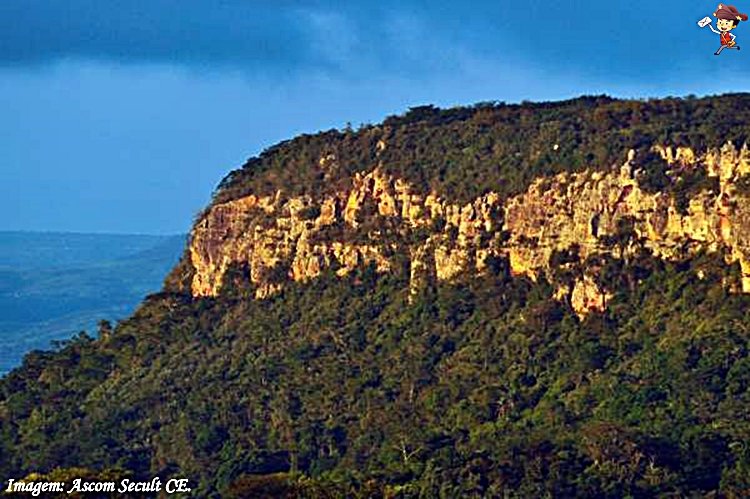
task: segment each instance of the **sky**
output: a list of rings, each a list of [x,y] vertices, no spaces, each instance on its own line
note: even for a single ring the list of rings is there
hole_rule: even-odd
[[[446,107],[489,101],[509,102],[559,100],[590,93],[632,98],[717,94],[750,90],[750,21],[734,31],[743,50],[714,55],[719,38],[696,22],[714,11],[717,2],[690,0],[637,1],[565,0],[490,1],[390,0],[336,2],[271,0],[1,0],[0,5],[0,213],[0,230],[23,230],[163,234],[185,233],[224,175],[273,144],[300,134],[382,121],[386,117],[426,103]],[[750,2],[736,5],[741,12],[750,12]]]

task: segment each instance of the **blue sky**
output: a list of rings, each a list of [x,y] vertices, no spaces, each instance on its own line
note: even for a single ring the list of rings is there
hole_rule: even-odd
[[[212,190],[226,173],[270,145],[300,133],[377,122],[412,106],[430,103],[445,107],[482,101],[556,100],[589,93],[633,97],[715,94],[749,90],[750,21],[734,31],[745,50],[713,56],[719,38],[695,23],[716,8],[716,1],[608,2],[583,0],[470,2],[405,0],[329,2],[318,1],[182,0],[1,0],[0,5],[0,190],[1,230],[49,230],[93,232],[175,233],[188,231],[194,215],[209,201]],[[750,12],[750,2],[736,5],[743,12]]]

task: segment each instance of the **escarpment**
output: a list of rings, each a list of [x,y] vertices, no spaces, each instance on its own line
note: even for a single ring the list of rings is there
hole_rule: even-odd
[[[750,175],[750,151],[729,144],[702,153],[686,148],[656,146],[652,149],[670,166],[671,181],[679,185],[685,172],[701,169],[714,187],[696,191],[681,210],[672,194],[645,190],[639,179],[643,176],[632,150],[622,166],[608,170],[561,174],[534,180],[526,192],[506,199],[491,191],[465,204],[452,203],[449,193],[418,194],[407,181],[389,174],[387,165],[380,164],[366,173],[355,173],[349,190],[323,195],[286,196],[282,190],[267,196],[250,195],[212,206],[191,231],[190,261],[195,270],[191,288],[193,296],[217,296],[225,274],[231,265],[243,265],[259,299],[277,292],[288,280],[305,281],[317,277],[325,268],[334,267],[339,276],[372,262],[379,273],[392,271],[396,257],[408,259],[413,292],[429,280],[447,281],[487,271],[490,262],[506,258],[511,273],[536,279],[543,275],[553,277],[555,271],[554,256],[574,249],[575,260],[582,263],[594,255],[625,259],[642,249],[661,259],[676,260],[702,252],[722,252],[727,264],[739,263],[742,274],[742,291],[750,294],[750,208],[748,192],[737,188]],[[567,299],[581,317],[592,310],[604,310],[610,291],[597,282],[596,270],[582,265],[574,280],[558,284],[559,299]]]
[[[215,206],[194,226],[190,248],[191,262],[195,269],[191,292],[196,296],[214,296],[219,293],[224,274],[231,264],[243,264],[249,266],[249,278],[256,287],[256,297],[263,298],[277,290],[286,279],[304,281],[318,276],[324,268],[336,265],[338,274],[343,275],[359,265],[373,262],[379,272],[389,272],[393,255],[400,251],[409,252],[414,284],[423,278],[449,279],[469,269],[481,272],[488,257],[500,249],[499,239],[502,220],[499,197],[491,192],[464,206],[453,204],[434,193],[425,197],[415,194],[406,182],[394,178],[379,167],[364,175],[355,173],[350,191],[319,199],[309,196],[285,197],[280,190],[273,196],[257,197],[252,195]],[[424,265],[427,252],[434,261],[433,265]],[[423,241],[408,244],[420,235]],[[395,226],[385,224],[390,220],[395,221]]]

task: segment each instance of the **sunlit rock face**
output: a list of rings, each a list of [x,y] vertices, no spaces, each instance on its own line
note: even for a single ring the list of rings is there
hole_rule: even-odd
[[[467,270],[481,271],[489,254],[500,249],[483,235],[499,236],[502,220],[502,212],[498,196],[491,193],[463,206],[453,204],[434,194],[423,197],[415,194],[408,184],[387,174],[379,167],[364,175],[358,174],[353,178],[351,190],[320,199],[307,196],[285,198],[280,190],[273,196],[258,197],[253,195],[213,206],[193,229],[190,250],[192,264],[195,269],[191,290],[195,296],[214,296],[219,293],[224,273],[233,262],[249,265],[251,281],[257,286],[256,297],[265,297],[278,288],[280,274],[296,281],[303,281],[316,277],[327,267],[335,264],[338,275],[344,275],[358,266],[373,262],[380,273],[391,270],[390,256],[401,247],[378,232],[378,227],[388,219],[396,221],[399,238],[420,229],[428,231],[422,243],[411,248],[411,263],[415,284],[422,274],[426,278],[449,279]],[[351,237],[344,239],[329,239],[326,230],[338,225],[344,225]],[[439,219],[443,226],[439,231],[430,231]],[[423,268],[427,252],[432,265]]]
[[[370,262],[380,273],[393,271],[396,257],[408,259],[413,293],[430,280],[448,281],[487,271],[489,261],[498,258],[506,259],[512,274],[536,279],[553,274],[553,254],[574,248],[580,262],[597,255],[626,259],[640,247],[663,259],[686,258],[700,251],[724,253],[728,265],[738,262],[742,270],[742,291],[750,293],[750,199],[735,187],[750,171],[750,153],[745,146],[739,151],[730,143],[719,149],[699,153],[691,149],[654,146],[654,150],[674,169],[673,180],[679,182],[680,171],[703,167],[709,177],[718,179],[718,189],[699,191],[682,211],[667,193],[645,191],[640,184],[633,150],[621,166],[606,172],[592,171],[536,179],[524,193],[504,200],[492,191],[466,204],[451,203],[449,193],[421,195],[402,178],[394,178],[383,163],[366,173],[355,173],[348,190],[320,196],[287,196],[280,190],[269,196],[252,195],[210,207],[191,230],[190,261],[194,269],[191,288],[194,296],[215,296],[220,293],[225,272],[235,263],[246,267],[257,298],[270,296],[290,281],[306,281],[333,267],[340,277]],[[557,297],[568,301],[580,316],[605,309],[609,295],[591,275],[584,275],[558,290]],[[321,168],[334,159],[329,156],[319,159]],[[378,152],[387,145],[378,143]]]

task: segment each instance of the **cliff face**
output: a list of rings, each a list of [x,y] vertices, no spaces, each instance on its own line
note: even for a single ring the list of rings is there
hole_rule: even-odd
[[[392,176],[382,163],[366,174],[356,173],[348,190],[316,197],[311,195],[287,196],[280,189],[272,196],[251,195],[212,206],[193,228],[189,256],[193,267],[192,292],[194,296],[215,296],[220,293],[225,273],[233,264],[245,267],[260,299],[277,292],[288,280],[307,281],[333,265],[340,276],[372,261],[380,273],[392,271],[396,257],[408,257],[413,291],[430,279],[449,280],[485,271],[492,260],[507,259],[511,273],[536,278],[554,271],[551,261],[557,252],[575,249],[577,260],[602,255],[625,260],[641,247],[660,258],[673,260],[688,257],[698,252],[724,252],[727,265],[738,262],[742,270],[742,292],[750,292],[750,200],[735,187],[750,171],[750,151],[728,145],[702,153],[685,148],[653,147],[672,168],[672,182],[681,182],[681,173],[702,167],[710,178],[718,180],[718,191],[703,190],[689,200],[686,210],[678,210],[674,197],[662,192],[647,192],[640,183],[633,150],[622,166],[607,172],[583,172],[536,179],[525,193],[506,199],[491,191],[466,204],[457,204],[438,194],[418,195],[408,182]],[[568,300],[580,315],[607,307],[608,291],[597,283],[595,269],[585,269],[557,291],[560,299]],[[330,155],[320,159],[320,169],[337,158]],[[377,144],[378,153],[387,147],[383,142]]]
[[[193,229],[190,250],[192,264],[195,269],[192,285],[193,296],[216,296],[219,292],[224,274],[231,264],[247,264],[251,281],[256,285],[256,297],[263,298],[277,290],[285,279],[304,281],[318,276],[324,268],[336,264],[338,275],[344,275],[363,263],[374,262],[379,273],[391,270],[390,256],[402,249],[408,249],[414,286],[423,278],[449,279],[466,270],[481,271],[488,256],[500,250],[499,238],[502,225],[502,213],[499,197],[491,192],[464,206],[453,204],[435,194],[422,197],[414,193],[406,182],[392,177],[379,167],[364,175],[356,174],[350,191],[319,199],[310,196],[286,197],[279,190],[275,196],[259,197],[252,195],[212,207]],[[423,235],[423,241],[405,248],[402,241],[418,231]],[[390,230],[385,229],[388,220],[396,222],[387,226]],[[427,266],[426,259],[435,261]]]

